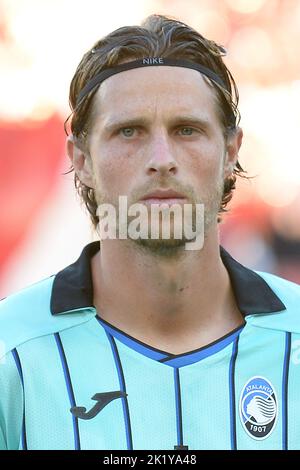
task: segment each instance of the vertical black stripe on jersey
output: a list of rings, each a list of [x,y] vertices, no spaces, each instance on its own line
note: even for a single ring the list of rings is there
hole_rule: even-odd
[[[235,368],[238,351],[238,347],[239,335],[233,343],[232,352],[229,369],[229,384],[230,406],[230,428],[231,446],[231,450],[237,450],[236,424],[236,407],[235,384]]]
[[[72,384],[69,370],[65,354],[61,339],[59,333],[54,333],[55,338],[61,360],[64,376],[69,397],[70,401],[71,407],[75,407],[76,405],[74,393]],[[80,450],[81,448],[80,442],[80,438],[78,422],[78,417],[73,416],[70,412],[70,417],[72,417],[73,423],[74,438],[75,446],[75,450]]]
[[[12,350],[12,353],[16,364],[22,385],[23,391],[23,401],[24,401],[23,406],[23,410],[22,431],[22,448],[23,450],[27,450],[27,438],[26,434],[25,415],[25,395],[24,382],[22,368],[20,359],[16,348]]]
[[[286,331],[285,336],[285,350],[283,370],[282,391],[282,450],[288,450],[288,389],[289,369],[291,349],[291,333]]]
[[[113,336],[109,332],[105,331],[111,346],[119,380],[120,388],[126,394],[126,387],[123,370],[119,354],[115,340]],[[123,409],[125,424],[127,444],[127,450],[133,450],[132,433],[130,419],[129,408],[128,403],[127,396],[122,397],[122,401]]]
[[[177,436],[177,445],[173,448],[178,450],[178,449],[182,448],[187,449],[187,448],[188,447],[183,444],[183,435],[182,414],[182,407],[181,396],[180,383],[179,368],[175,367],[174,370],[174,380],[175,390],[176,410],[176,414]]]

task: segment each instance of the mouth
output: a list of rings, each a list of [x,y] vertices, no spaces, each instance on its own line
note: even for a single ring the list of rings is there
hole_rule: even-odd
[[[172,190],[165,190],[157,189],[159,190],[152,191],[152,192],[145,195],[141,200],[143,203],[156,204],[160,204],[165,203],[170,205],[182,202],[186,200],[186,196],[182,194]]]

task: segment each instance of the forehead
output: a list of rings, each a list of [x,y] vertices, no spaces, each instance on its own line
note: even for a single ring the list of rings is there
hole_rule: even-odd
[[[94,115],[99,123],[108,120],[112,117],[120,115],[131,117],[136,113],[150,114],[156,112],[163,117],[164,113],[168,114],[176,112],[196,112],[207,119],[217,120],[216,92],[197,70],[174,66],[153,66],[128,70],[114,75],[105,80],[100,86],[96,94],[94,102]]]

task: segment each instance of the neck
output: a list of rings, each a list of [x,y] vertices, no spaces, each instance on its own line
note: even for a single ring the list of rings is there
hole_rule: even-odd
[[[198,251],[185,251],[184,255],[177,258],[159,258],[138,249],[132,241],[116,240],[105,240],[101,242],[101,249],[92,259],[92,269],[94,293],[94,302],[99,316],[130,335],[159,349],[178,351],[196,349],[226,334],[243,323],[243,318],[236,305],[230,283],[229,277],[220,257],[218,232],[216,228],[210,232],[206,238],[202,249]]]

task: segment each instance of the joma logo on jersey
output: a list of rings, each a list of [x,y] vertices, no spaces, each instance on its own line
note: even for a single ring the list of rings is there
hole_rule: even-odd
[[[239,407],[241,421],[244,428],[248,435],[257,440],[261,440],[266,438],[270,435],[274,428],[277,420],[277,416],[278,412],[277,407],[277,398],[274,388],[270,382],[264,377],[257,376],[251,378],[245,385],[241,393]]]

